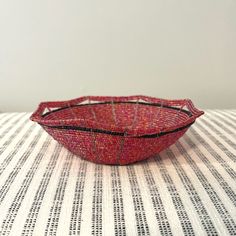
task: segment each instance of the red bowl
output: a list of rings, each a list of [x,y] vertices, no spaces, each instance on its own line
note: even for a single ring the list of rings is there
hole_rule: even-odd
[[[201,116],[204,112],[196,109],[190,99],[176,100],[168,100],[145,96],[110,97],[100,96],[86,96],[71,100],[56,102],[41,102],[37,110],[32,115],[30,119],[38,123],[56,140],[73,153],[84,159],[98,163],[123,165],[146,159],[158,153],[171,145],[184,134],[187,130],[194,122],[197,117]]]

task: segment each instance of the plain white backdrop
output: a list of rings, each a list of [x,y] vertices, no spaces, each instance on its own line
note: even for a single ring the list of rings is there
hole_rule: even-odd
[[[34,1],[26,0],[0,0],[0,110],[8,112],[13,111],[33,111],[40,101],[70,99],[85,95],[133,95],[138,94],[149,95],[164,98],[191,98],[198,108],[236,108],[236,0],[200,0],[196,1],[182,0],[177,1],[163,0],[102,0],[98,1],[90,0],[38,0]]]

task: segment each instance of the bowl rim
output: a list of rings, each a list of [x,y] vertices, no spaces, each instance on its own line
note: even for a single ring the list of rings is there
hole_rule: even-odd
[[[197,118],[204,114],[204,112],[196,108],[193,103],[190,99],[175,99],[175,100],[151,97],[152,96],[137,95],[132,96],[85,96],[79,97],[75,99],[62,101],[51,101],[41,102],[35,112],[31,115],[30,119],[36,122],[45,127],[58,129],[77,130],[99,133],[103,133],[112,135],[116,135],[130,137],[142,137],[146,138],[159,137],[163,135],[180,131],[187,128],[193,124]],[[98,122],[94,120],[90,119],[86,119],[86,125],[81,126],[80,122],[85,120],[80,118],[64,119],[46,119],[48,114],[65,109],[69,109],[76,106],[93,105],[102,104],[105,104],[126,103],[143,104],[163,107],[171,109],[176,109],[180,111],[188,114],[188,118],[182,122],[178,122],[173,125],[167,126],[163,128],[158,127],[134,129],[127,127],[126,128],[113,125],[102,124],[103,129],[97,129]],[[48,112],[44,113],[47,108]]]

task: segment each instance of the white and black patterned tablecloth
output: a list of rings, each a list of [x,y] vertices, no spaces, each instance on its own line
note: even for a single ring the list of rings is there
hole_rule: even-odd
[[[87,236],[96,235],[114,236],[183,235],[236,235],[236,110],[208,110],[205,115],[199,118],[196,122],[180,140],[165,151],[146,161],[126,166],[117,166],[97,165],[81,159],[73,155],[55,141],[35,123],[29,121],[30,113],[0,113],[0,235],[34,235],[38,236],[43,235],[78,235]]]

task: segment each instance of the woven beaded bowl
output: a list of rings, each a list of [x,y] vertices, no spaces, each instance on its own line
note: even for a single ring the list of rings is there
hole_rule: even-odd
[[[84,159],[97,163],[123,165],[143,160],[158,153],[171,145],[179,139],[195,121],[197,117],[201,116],[204,112],[196,109],[190,99],[176,100],[168,100],[145,96],[108,97],[102,96],[85,96],[73,100],[56,102],[44,102],[40,103],[37,110],[32,114],[31,119],[39,124],[56,140],[73,153]]]

